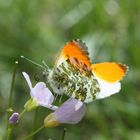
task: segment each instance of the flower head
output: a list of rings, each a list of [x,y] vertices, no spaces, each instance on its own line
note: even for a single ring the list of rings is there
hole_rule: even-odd
[[[10,116],[9,121],[9,123],[12,124],[17,124],[19,120],[19,113],[15,112]]]
[[[57,109],[52,113],[47,116],[44,121],[45,127],[54,127],[62,123],[70,124],[74,124],[78,123],[82,119],[85,114],[86,108],[85,104],[84,104],[80,101],[76,99],[72,98],[69,99],[65,102]]]
[[[53,101],[54,101],[54,97],[50,90],[47,88],[45,83],[43,82],[38,82],[33,88],[28,74],[24,72],[22,73],[27,82],[28,86],[29,86],[30,90],[31,99],[28,101],[27,102],[25,105],[25,108],[26,106],[27,110],[31,110],[33,108],[37,106],[43,106],[49,108],[53,110],[56,110],[57,108],[57,107],[52,105]]]

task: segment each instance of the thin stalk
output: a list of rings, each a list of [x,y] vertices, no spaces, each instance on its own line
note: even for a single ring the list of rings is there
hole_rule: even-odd
[[[32,132],[34,132],[36,128],[37,117],[38,115],[38,109],[40,108],[36,108],[35,111],[33,123]],[[33,140],[35,135],[34,135],[29,139],[32,140]]]
[[[8,109],[12,107],[12,103],[13,91],[15,82],[15,78],[16,72],[18,61],[15,61],[15,66],[13,72],[11,84],[10,89],[8,103]],[[9,117],[9,112],[8,115]]]
[[[6,140],[10,140],[11,138],[11,134],[13,126],[12,127],[9,123],[7,130]]]
[[[38,133],[40,131],[44,128],[46,127],[44,125],[42,126],[33,132],[29,135],[23,138],[23,140],[26,140],[31,137]]]
[[[44,69],[46,68],[41,65],[30,59],[24,56],[21,56],[21,58],[22,58],[37,66],[43,69]]]
[[[12,108],[12,104],[13,92],[14,89],[15,79],[16,72],[18,61],[15,61],[15,64],[12,77],[10,89],[8,103],[8,109],[7,110],[11,108]],[[10,112],[8,110],[7,113],[7,130],[6,139],[9,140],[10,140],[11,133],[12,131],[12,127],[9,123]]]
[[[60,140],[64,140],[65,138],[66,133],[67,129],[68,128],[64,128],[63,131],[62,135]]]
[[[22,116],[26,111],[26,109],[25,109],[19,114],[19,118],[23,117]]]

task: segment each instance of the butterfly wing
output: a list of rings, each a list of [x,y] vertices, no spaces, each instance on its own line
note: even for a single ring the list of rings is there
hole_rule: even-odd
[[[63,62],[69,59],[72,61],[74,62],[72,63],[76,63],[76,61],[79,62],[79,61],[88,67],[91,65],[90,58],[88,57],[88,53],[86,45],[81,40],[77,39],[76,40],[72,40],[72,41],[67,43],[62,49],[56,65],[58,66]],[[74,59],[75,61],[75,62],[73,61]]]
[[[115,82],[113,83],[107,82],[97,77],[96,78],[97,80],[100,88],[100,92],[96,94],[96,99],[100,99],[105,98],[117,93],[121,90],[121,83],[119,82]]]
[[[128,66],[127,66],[123,64],[112,62],[103,62],[105,63],[92,64],[92,66],[91,67],[93,72],[95,76],[99,78],[108,82],[113,83],[121,80],[125,75],[128,69]]]
[[[128,69],[128,66],[127,66],[123,64],[112,62],[103,62],[105,63],[93,64],[92,64],[91,68],[93,73],[95,76],[100,86],[100,92],[96,95],[96,99],[100,99],[105,98],[119,92],[121,88],[121,83],[119,82],[125,75]]]

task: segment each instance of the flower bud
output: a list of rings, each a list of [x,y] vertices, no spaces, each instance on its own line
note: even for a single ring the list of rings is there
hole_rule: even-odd
[[[45,127],[55,127],[59,125],[59,123],[55,117],[54,113],[51,113],[45,118],[44,123]]]
[[[16,112],[12,114],[9,119],[9,123],[12,124],[17,124],[19,120],[19,113]]]
[[[25,111],[30,111],[36,108],[37,106],[38,108],[38,104],[36,99],[31,98],[25,103],[24,108],[27,110]]]

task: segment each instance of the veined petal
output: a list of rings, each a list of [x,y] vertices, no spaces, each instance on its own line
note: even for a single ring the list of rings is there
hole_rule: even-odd
[[[28,74],[24,72],[22,72],[23,75],[27,82],[30,89],[30,94],[33,100],[29,100],[28,104],[26,104],[26,108],[30,108],[30,104],[32,104],[33,107],[32,108],[36,107],[38,105],[46,107],[52,110],[55,110],[59,107],[52,105],[52,104],[54,100],[54,97],[50,90],[47,88],[45,83],[43,82],[38,82],[33,88]]]
[[[31,93],[32,97],[36,99],[39,105],[43,106],[47,107],[45,106],[48,106],[50,103],[51,105],[54,100],[54,97],[50,90],[47,88],[45,83],[44,82],[40,82],[36,84],[34,88],[32,88]]]
[[[57,108],[58,110],[58,106],[57,106],[50,104],[46,104],[48,105],[43,106],[55,111]]]
[[[26,72],[22,72],[23,75],[26,80],[28,85],[31,91],[32,87],[32,84],[29,76]]]
[[[86,111],[86,107],[85,104],[82,104],[84,103],[76,99],[72,98],[69,99],[60,106],[54,113],[54,114],[56,118],[59,123],[64,123],[75,124],[79,122],[83,117],[84,116]]]
[[[86,110],[86,108],[85,104],[82,104],[84,103],[73,98],[68,99],[66,102],[64,102],[58,109],[57,108],[55,112],[51,113],[45,118],[44,123],[45,127],[55,127],[62,123],[70,124],[74,124],[78,123],[82,119],[85,114]]]

